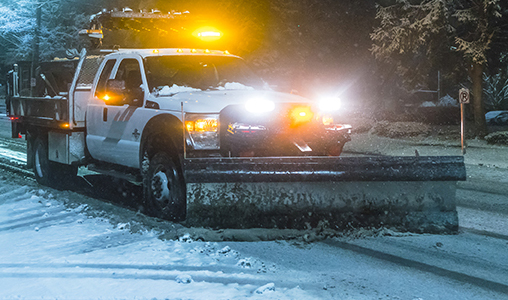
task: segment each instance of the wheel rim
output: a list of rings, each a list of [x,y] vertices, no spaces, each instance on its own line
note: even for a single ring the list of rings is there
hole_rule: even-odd
[[[173,187],[175,175],[176,170],[170,169],[166,169],[162,167],[155,172],[152,178],[151,183],[152,196],[163,209],[167,205],[172,203],[174,196],[174,191]]]
[[[39,150],[37,147],[35,154],[35,159],[34,163],[35,165],[35,169],[37,173],[37,175],[41,178],[45,177],[44,176],[42,169]]]

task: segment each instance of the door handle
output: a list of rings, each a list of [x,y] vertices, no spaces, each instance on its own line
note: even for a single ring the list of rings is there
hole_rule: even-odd
[[[107,122],[108,108],[106,107],[104,108],[103,109],[103,121],[106,122]]]

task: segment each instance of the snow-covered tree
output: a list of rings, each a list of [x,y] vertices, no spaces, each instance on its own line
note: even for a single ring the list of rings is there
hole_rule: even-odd
[[[1,60],[11,63],[16,59],[28,59],[31,54],[35,22],[35,11],[32,1],[16,1],[9,4],[0,4],[0,50]]]
[[[3,55],[0,59],[5,63],[11,63],[17,60],[31,60],[33,52],[34,40],[36,32],[36,11],[39,6],[42,12],[41,27],[37,28],[39,33],[40,57],[43,60],[47,60],[64,53],[66,49],[79,48],[79,42],[78,35],[79,29],[84,28],[88,20],[83,14],[72,11],[69,7],[70,3],[64,0],[15,0],[8,3],[0,3],[0,28],[1,52]]]
[[[467,73],[472,81],[472,103],[474,114],[475,126],[478,136],[486,135],[486,127],[482,94],[482,75],[490,56],[500,55],[491,51],[492,43],[503,30],[502,23],[508,16],[503,9],[501,0],[422,0],[418,1],[396,0],[387,5],[378,7],[377,17],[380,23],[371,36],[373,43],[372,52],[379,60],[395,65],[399,74],[403,76],[409,86],[415,86],[425,82],[425,78],[432,69],[445,70],[447,74],[456,73]],[[459,58],[454,54],[460,54]]]

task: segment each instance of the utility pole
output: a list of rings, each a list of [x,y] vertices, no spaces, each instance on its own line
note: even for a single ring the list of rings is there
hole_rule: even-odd
[[[30,95],[33,96],[36,83],[35,71],[39,64],[39,52],[40,36],[40,32],[42,13],[42,5],[41,0],[36,1],[37,8],[36,6],[36,23],[34,33],[34,40],[32,57],[31,70]]]

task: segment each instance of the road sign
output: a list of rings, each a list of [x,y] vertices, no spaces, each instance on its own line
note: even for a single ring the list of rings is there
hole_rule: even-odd
[[[470,96],[469,89],[465,88],[461,88],[459,91],[459,102],[462,104],[468,104],[470,101]]]
[[[459,91],[459,98],[461,114],[461,151],[463,156],[466,152],[465,129],[465,125],[464,108],[464,104],[468,104],[470,101],[470,96],[469,89],[465,88],[461,88]]]

